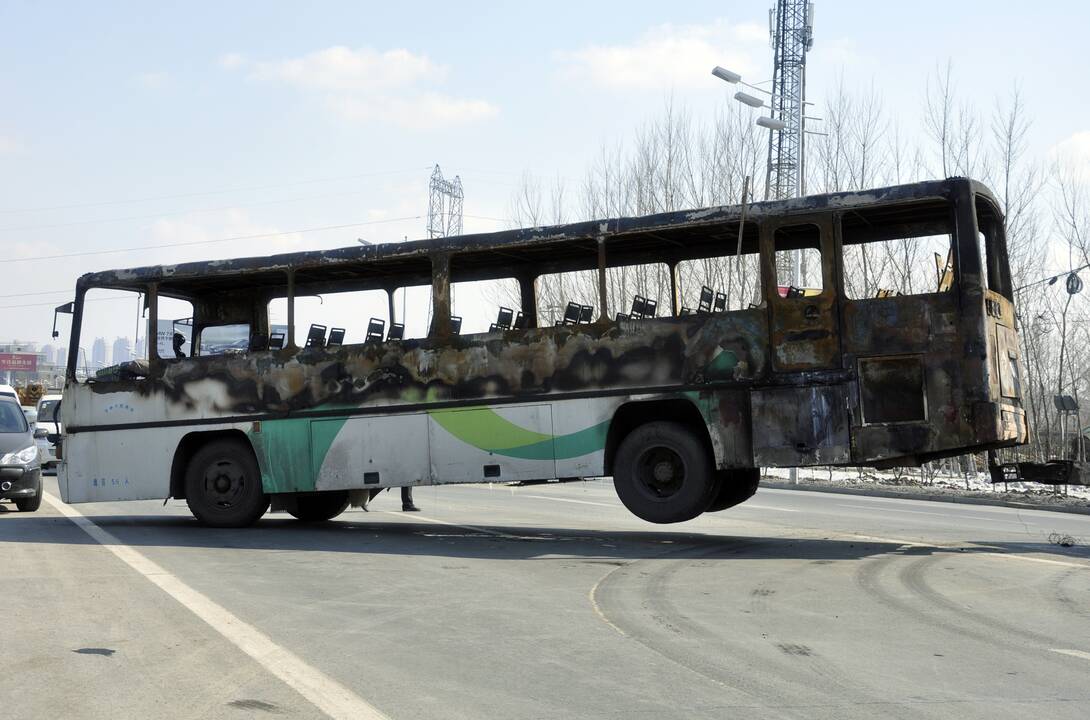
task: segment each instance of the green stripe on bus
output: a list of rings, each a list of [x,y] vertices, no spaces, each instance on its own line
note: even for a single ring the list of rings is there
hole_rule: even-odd
[[[609,420],[566,435],[552,436],[525,429],[509,421],[488,408],[475,408],[453,411],[435,411],[428,413],[439,425],[463,442],[485,451],[502,456],[523,459],[565,459],[582,456],[603,449],[609,424]]]
[[[552,440],[552,436],[525,429],[511,422],[489,408],[463,408],[465,409],[432,411],[428,413],[437,423],[460,440],[475,447],[492,451],[531,445]]]
[[[250,432],[249,436],[257,454],[262,474],[263,489],[267,493],[314,491],[316,479],[321,463],[347,418],[337,418],[314,422],[307,418],[292,418],[288,419],[262,421],[260,432]]]

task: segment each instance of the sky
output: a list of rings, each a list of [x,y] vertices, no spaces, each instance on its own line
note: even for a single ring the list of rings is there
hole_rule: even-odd
[[[672,98],[698,116],[727,103],[733,88],[709,76],[712,65],[723,64],[755,82],[771,76],[766,17],[771,1],[718,2],[390,3],[353,2],[279,3],[43,3],[4,0],[0,10],[0,338],[47,342],[53,307],[69,298],[79,273],[105,269],[341,246],[424,237],[428,179],[435,163],[464,182],[466,232],[506,229],[511,196],[524,172],[577,184],[601,147],[623,140]],[[1019,84],[1031,114],[1030,152],[1039,158],[1058,153],[1090,160],[1090,94],[1085,91],[1090,62],[1084,48],[1090,4],[1073,2],[881,2],[815,0],[815,44],[808,57],[808,97],[817,101],[840,77],[849,88],[877,87],[891,113],[918,127],[927,76],[951,60],[960,98],[984,108]],[[104,334],[133,334],[132,313],[108,313]]]

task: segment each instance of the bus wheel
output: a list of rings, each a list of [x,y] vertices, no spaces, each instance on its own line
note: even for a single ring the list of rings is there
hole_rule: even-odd
[[[196,452],[188,464],[185,480],[186,502],[194,516],[203,524],[214,527],[243,527],[251,525],[264,514],[270,503],[269,496],[263,492],[260,472],[252,451],[246,444],[237,440],[220,439],[207,443]]]
[[[719,491],[705,512],[715,512],[727,509],[748,500],[756,492],[760,478],[760,468],[744,468],[719,471],[720,481]]]
[[[629,511],[644,520],[656,523],[671,523],[689,520],[705,511],[718,491],[719,482],[708,451],[695,435],[682,425],[671,422],[652,422],[640,426],[627,435],[618,448],[614,468],[614,485],[619,498]]]
[[[297,495],[295,500],[294,507],[289,506],[286,511],[300,521],[309,522],[320,522],[329,520],[341,514],[349,505],[349,495],[347,491],[328,491],[318,493]]]

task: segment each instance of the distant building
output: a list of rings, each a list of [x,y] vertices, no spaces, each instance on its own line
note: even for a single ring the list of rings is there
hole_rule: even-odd
[[[67,365],[67,359],[68,351],[67,347],[58,347],[55,353],[55,363],[57,366],[64,367]]]
[[[96,370],[106,367],[106,343],[103,337],[99,337],[94,340],[92,347],[90,368]]]
[[[47,365],[51,365],[54,364],[55,356],[55,349],[53,345],[49,344],[45,344],[40,348],[39,352],[42,362]]]
[[[135,359],[147,359],[146,346],[146,337],[141,337],[136,342],[134,352]]]
[[[113,343],[112,348],[111,363],[115,365],[124,362],[132,360],[132,351],[129,339],[126,337],[117,337]]]

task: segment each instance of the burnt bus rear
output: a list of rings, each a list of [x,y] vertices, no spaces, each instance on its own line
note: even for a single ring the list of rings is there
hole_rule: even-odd
[[[882,218],[890,234],[951,233],[951,248],[946,269],[936,262],[938,292],[907,296],[879,297],[860,300],[844,299],[842,306],[844,368],[851,371],[851,463],[878,466],[913,465],[939,458],[1018,445],[1027,442],[1028,432],[1022,397],[1022,370],[1003,220],[997,201],[983,185],[969,179],[955,178],[944,182],[945,198],[922,199],[889,210],[904,215],[903,222],[893,217]],[[843,248],[873,233],[876,217],[847,211],[841,218]]]

